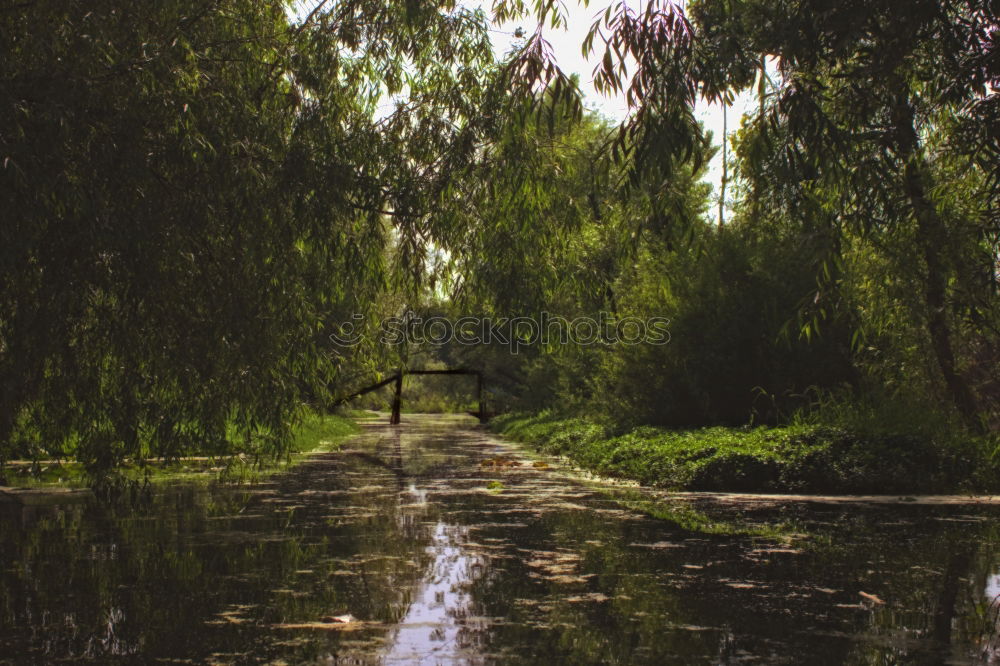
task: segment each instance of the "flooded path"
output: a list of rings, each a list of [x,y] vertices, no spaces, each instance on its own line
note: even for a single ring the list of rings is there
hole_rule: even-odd
[[[995,503],[880,501],[800,501],[794,498],[692,494],[658,504],[638,490],[590,481],[532,458],[462,417],[407,415],[399,428],[372,422],[339,453],[321,455],[271,482],[236,489],[177,484],[137,511],[80,502],[34,507],[0,505],[0,664],[90,660],[95,663],[576,664],[808,663],[812,664],[989,663],[997,636],[997,611],[991,603],[1000,592],[1000,509]]]

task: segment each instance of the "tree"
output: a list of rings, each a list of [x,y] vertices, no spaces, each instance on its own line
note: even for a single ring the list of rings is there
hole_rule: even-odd
[[[976,423],[979,409],[958,355],[955,328],[960,295],[954,286],[963,262],[994,263],[989,248],[981,244],[975,256],[960,256],[969,233],[982,237],[990,208],[996,207],[997,191],[982,178],[958,174],[976,170],[980,151],[953,140],[955,125],[974,121],[970,112],[987,94],[985,75],[976,66],[992,48],[987,37],[997,19],[977,2],[922,2],[909,5],[905,13],[889,2],[828,7],[809,2],[782,16],[787,28],[778,32],[768,20],[765,28],[747,33],[747,50],[779,56],[783,84],[756,122],[756,146],[745,151],[743,164],[754,196],[780,206],[804,225],[825,225],[840,238],[847,233],[862,241],[899,240],[898,229],[913,224],[915,249],[923,264],[919,273],[920,308],[912,314],[923,321],[930,349],[950,401],[969,423]],[[956,188],[967,191],[972,182],[980,183],[969,195],[984,203],[967,220],[948,216],[946,201]],[[762,8],[745,2],[724,20],[743,26],[753,25],[751,17]],[[835,241],[827,268],[837,263],[842,241]],[[694,12],[710,11],[714,2],[696,5]]]
[[[344,368],[326,338],[334,325],[368,309],[394,269],[384,253],[392,238],[409,266],[419,263],[429,236],[422,207],[447,175],[435,169],[472,151],[483,96],[461,91],[482,90],[503,72],[492,66],[484,16],[445,3],[321,2],[303,21],[291,21],[283,3],[243,0],[206,3],[176,0],[130,12],[117,3],[38,0],[0,9],[0,127],[0,162],[0,461],[12,455],[75,454],[96,474],[130,456],[175,455],[192,450],[279,453],[302,399],[322,398]],[[399,102],[388,115],[374,113],[387,94]]]
[[[804,226],[827,226],[834,236],[829,259],[818,263],[822,274],[835,274],[841,234],[854,233],[870,238],[912,223],[922,265],[920,318],[948,399],[970,424],[977,420],[978,406],[956,350],[954,310],[965,306],[956,302],[954,256],[968,230],[979,238],[975,264],[993,267],[996,262],[997,179],[995,118],[998,105],[998,7],[973,0],[924,0],[901,7],[889,0],[832,4],[811,0],[784,2],[704,0],[690,3],[686,12],[672,2],[653,1],[636,11],[622,3],[608,7],[595,24],[583,48],[604,53],[594,75],[598,89],[624,93],[634,113],[623,123],[616,148],[627,158],[634,175],[692,157],[699,133],[692,112],[697,99],[724,100],[758,82],[763,86],[768,58],[776,61],[781,75],[775,91],[754,120],[756,146],[744,150],[743,166],[750,198],[785,211]],[[973,195],[981,204],[968,221],[949,220],[941,210],[948,189],[979,183]],[[541,1],[529,8],[519,2],[497,2],[502,14],[531,11],[557,25],[558,3]],[[995,309],[996,281],[994,277],[973,300]],[[960,172],[978,171],[958,184],[953,177],[958,162]],[[814,317],[806,321],[813,331],[820,320]]]

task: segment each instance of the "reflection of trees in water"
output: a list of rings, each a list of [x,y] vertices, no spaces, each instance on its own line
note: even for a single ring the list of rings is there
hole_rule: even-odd
[[[817,525],[802,554],[751,555],[761,541],[686,533],[678,528],[671,537],[663,523],[651,533],[638,524],[609,520],[584,512],[551,512],[530,527],[534,533],[523,541],[548,544],[551,551],[575,550],[581,558],[574,574],[585,580],[567,585],[555,576],[541,576],[524,561],[503,561],[504,571],[484,579],[473,591],[485,614],[504,616],[508,621],[491,629],[493,645],[536,644],[541,658],[567,659],[575,663],[679,662],[716,655],[723,662],[748,654],[787,658],[813,656],[825,663],[890,663],[900,658],[936,664],[946,655],[959,657],[982,639],[983,574],[998,567],[995,544],[1000,543],[1000,529],[987,522],[955,523],[931,509],[919,508],[899,525],[886,526],[900,517],[889,510],[845,512],[829,525]],[[677,546],[692,537],[701,545],[639,549],[628,545],[659,540],[662,544]],[[860,591],[880,597],[885,605],[865,600]]]
[[[833,576],[832,584],[873,593],[886,603],[874,604],[860,600],[866,608],[855,631],[869,635],[868,641],[859,641],[848,657],[852,663],[885,663],[904,657],[912,663],[932,663],[973,658],[983,630],[983,610],[990,600],[985,598],[986,576],[1000,564],[996,547],[1000,542],[1000,528],[991,518],[997,514],[993,507],[977,507],[975,516],[960,515],[955,508],[918,507],[860,510],[853,515],[843,512],[833,529],[826,530],[831,538],[825,547],[817,548],[813,569],[828,569]]]
[[[481,556],[473,554],[464,546],[469,538],[466,528],[439,522],[434,529],[431,543],[427,550],[432,559],[416,589],[414,596],[404,616],[390,634],[388,647],[384,655],[385,664],[440,663],[480,663],[475,657],[483,642],[483,635],[488,623],[485,618],[475,618],[473,598],[469,588],[474,581],[482,575],[483,563]]]
[[[993,592],[986,597],[993,600],[985,608],[983,615],[982,628],[979,641],[980,655],[983,660],[988,663],[1000,663],[1000,593]]]
[[[250,490],[182,486],[154,498],[150,506],[137,512],[79,504],[0,515],[0,654],[26,655],[24,661],[138,651],[144,656],[207,657],[212,651],[302,661],[355,649],[369,655],[444,646],[507,658],[576,663],[730,661],[744,653],[810,661],[865,663],[939,662],[992,637],[986,590],[989,576],[998,573],[1000,529],[991,519],[998,511],[980,506],[968,521],[955,509],[923,507],[821,509],[790,505],[752,515],[761,522],[796,521],[813,536],[790,550],[768,553],[768,540],[686,531],[665,521],[640,520],[599,512],[615,506],[569,483],[549,478],[536,487],[513,474],[502,493],[486,493],[475,447],[488,457],[497,453],[470,431],[428,428],[417,419],[402,429],[375,428],[340,454],[322,458],[273,483]],[[379,623],[352,632],[273,629],[274,625],[308,623],[343,613]],[[886,601],[884,605],[863,599],[860,590]]]
[[[409,417],[416,420],[416,427],[408,429],[392,428],[377,449],[395,474],[399,493],[405,500],[402,504],[401,529],[419,532],[429,537],[419,580],[413,590],[404,614],[390,632],[381,659],[388,664],[433,663],[478,663],[475,650],[482,645],[487,622],[477,618],[469,586],[483,574],[485,562],[481,555],[467,550],[468,531],[465,527],[446,523],[439,505],[427,501],[428,483],[463,470],[470,463],[463,455],[458,462],[452,454],[457,433],[420,428],[420,417]]]
[[[288,637],[261,630],[260,624],[314,622],[327,615],[348,612],[368,621],[394,622],[405,612],[408,592],[419,580],[427,537],[417,531],[400,530],[400,486],[392,482],[380,493],[374,486],[384,481],[384,470],[348,459],[303,467],[295,475],[282,479],[274,493],[183,486],[153,497],[150,505],[136,512],[86,505],[55,507],[22,523],[22,515],[0,517],[0,560],[9,565],[0,574],[0,652],[36,660],[43,649],[47,659],[137,653],[149,656],[194,656],[251,650],[260,657],[289,651],[268,644]],[[304,658],[332,649],[342,636],[325,631],[298,654]],[[298,493],[332,489],[336,495]]]
[[[719,638],[713,627],[692,630],[698,611],[685,606],[684,594],[654,573],[665,564],[660,556],[640,551],[628,545],[645,537],[631,525],[596,513],[553,510],[513,533],[502,528],[479,532],[478,539],[511,537],[515,543],[531,544],[535,550],[492,564],[503,569],[485,577],[473,589],[473,595],[485,615],[505,617],[504,623],[491,627],[490,644],[502,654],[503,647],[532,645],[532,659],[557,663],[646,663],[681,658],[681,662],[714,653]]]

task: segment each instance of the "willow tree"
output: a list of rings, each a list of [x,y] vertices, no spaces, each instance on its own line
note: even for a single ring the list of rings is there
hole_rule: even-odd
[[[673,2],[654,0],[636,11],[618,2],[601,13],[583,47],[599,57],[594,80],[600,90],[624,94],[632,108],[616,143],[636,174],[673,163],[670,158],[691,156],[698,136],[693,110],[697,101],[723,102],[757,84],[762,98],[751,146],[743,146],[742,163],[750,197],[762,211],[784,211],[789,219],[830,236],[830,253],[816,265],[827,288],[835,281],[840,244],[846,233],[870,243],[876,252],[884,243],[899,244],[896,230],[913,227],[913,257],[919,262],[916,307],[909,315],[921,322],[936,374],[950,403],[972,424],[979,410],[958,349],[955,329],[966,324],[982,333],[984,320],[997,321],[998,136],[996,126],[1000,81],[998,62],[1000,7],[975,0],[920,0],[903,6],[889,0],[831,3],[814,0],[704,0],[688,2],[686,9]],[[559,24],[561,3],[540,0],[530,4],[511,0],[497,3],[504,17],[530,13],[551,24]],[[804,331],[813,331],[823,316],[819,307],[803,318]],[[767,84],[767,61],[776,62],[780,76],[771,90]],[[960,279],[963,274],[973,274],[975,284]]]
[[[157,2],[136,11],[113,1],[39,0],[0,8],[0,210],[0,457],[74,453],[94,472],[111,468],[124,458],[223,450],[280,451],[301,401],[324,396],[346,359],[327,339],[333,325],[365,311],[388,280],[396,257],[402,266],[419,267],[431,236],[429,212],[448,177],[498,121],[484,110],[514,105],[523,88],[509,82],[525,71],[532,82],[543,65],[531,51],[517,55],[506,68],[494,67],[485,17],[449,2],[318,2],[305,17],[292,18],[292,3],[246,0]]]
[[[783,32],[769,26],[750,33],[747,44],[757,52],[779,54],[783,84],[757,121],[756,145],[748,148],[745,163],[756,195],[774,204],[779,198],[789,215],[879,245],[906,243],[902,229],[913,228],[908,247],[919,263],[914,287],[920,294],[910,315],[923,323],[930,352],[951,403],[972,423],[979,409],[960,362],[955,328],[963,323],[956,315],[973,301],[994,309],[996,284],[991,278],[974,287],[980,294],[962,294],[962,265],[979,264],[978,273],[990,276],[996,257],[987,240],[995,233],[997,190],[976,164],[988,147],[960,141],[955,128],[963,124],[978,124],[972,110],[989,94],[994,96],[997,72],[989,73],[989,53],[995,52],[996,18],[981,3],[925,1],[910,4],[903,13],[895,3],[866,3],[856,6],[819,7],[806,3],[797,14],[775,16],[790,21]],[[748,26],[757,7],[749,3],[727,18]],[[970,197],[971,206],[955,206],[958,196]]]

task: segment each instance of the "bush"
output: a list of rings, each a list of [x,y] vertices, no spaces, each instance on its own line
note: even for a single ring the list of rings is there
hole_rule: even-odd
[[[646,485],[698,491],[832,493],[933,493],[1000,490],[1000,447],[991,439],[973,438],[943,440],[911,433],[875,433],[828,425],[801,423],[778,427],[739,428],[717,427],[688,430],[675,430],[645,426],[615,436],[609,427],[578,418],[563,418],[549,411],[532,416],[517,414],[500,417],[491,425],[496,431],[548,453],[564,456],[579,466],[602,475],[634,480]]]

